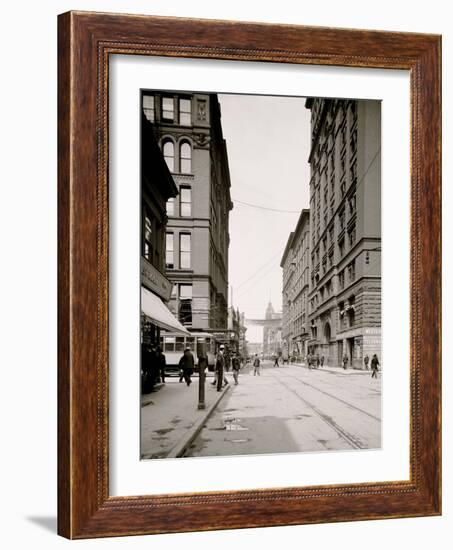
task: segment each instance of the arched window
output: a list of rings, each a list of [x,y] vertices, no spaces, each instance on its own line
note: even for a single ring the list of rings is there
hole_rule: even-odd
[[[180,172],[185,174],[191,173],[191,147],[189,143],[185,141],[180,144]]]
[[[174,172],[174,145],[172,141],[168,140],[164,142],[163,147],[163,155],[166,163],[170,171],[170,172]]]

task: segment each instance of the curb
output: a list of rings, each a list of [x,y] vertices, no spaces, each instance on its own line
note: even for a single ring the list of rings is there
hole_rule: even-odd
[[[213,402],[209,408],[205,410],[203,416],[196,421],[186,436],[170,450],[170,451],[165,458],[175,458],[182,457],[184,453],[198,435],[213,412],[219,403],[230,388],[230,384],[227,384],[218,397]]]
[[[321,367],[313,370],[318,370],[318,371],[327,373],[338,374],[345,376],[352,375],[371,375],[371,370],[353,369],[349,368],[344,371],[344,369],[338,366],[338,370],[333,370],[333,367]],[[309,370],[307,365],[302,364],[298,363],[294,363],[293,365]]]

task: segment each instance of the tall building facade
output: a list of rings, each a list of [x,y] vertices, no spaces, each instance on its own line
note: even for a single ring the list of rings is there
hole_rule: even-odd
[[[308,342],[309,352],[323,355],[327,364],[340,365],[345,354],[348,358],[348,366],[363,368],[364,355],[380,354],[381,348],[381,123],[380,101],[358,101],[312,98],[307,100],[306,107],[311,110],[311,149],[309,159],[311,169],[310,192],[310,282],[308,298],[309,337]]]
[[[166,275],[165,264],[165,239],[167,223],[166,204],[168,200],[177,197],[178,191],[177,187],[166,164],[153,132],[152,124],[142,114],[141,127],[142,136],[141,145],[141,256],[140,262],[141,276],[141,336],[143,344],[159,344],[161,329],[176,332],[183,335],[189,333],[168,309],[168,304],[171,294],[172,284]]]
[[[307,353],[307,341],[309,337],[308,310],[308,304],[310,260],[310,209],[303,209],[295,229],[289,236],[280,265],[283,271],[283,291],[282,302],[283,306],[282,319],[282,354],[300,361]]]
[[[156,138],[166,163],[178,190],[178,197],[168,199],[166,210],[168,218],[165,242],[165,261],[166,275],[173,285],[169,307],[182,324],[190,330],[215,331],[228,329],[228,273],[229,213],[233,206],[230,194],[230,179],[226,144],[222,134],[220,105],[216,94],[158,92],[143,92],[142,101],[144,114],[152,124]]]

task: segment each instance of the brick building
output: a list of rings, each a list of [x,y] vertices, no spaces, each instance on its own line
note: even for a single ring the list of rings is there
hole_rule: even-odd
[[[222,134],[220,106],[216,94],[159,92],[143,92],[142,101],[144,114],[152,124],[155,136],[179,193],[176,198],[171,197],[167,204],[167,216],[165,256],[166,275],[173,285],[169,307],[182,324],[191,330],[213,331],[227,329],[228,317],[228,273],[229,213],[233,206],[230,195],[230,180],[226,144]]]
[[[152,124],[142,115],[141,125],[142,137],[141,162],[141,260],[140,264],[141,274],[141,337],[144,344],[159,344],[161,329],[184,334],[188,332],[169,310],[167,305],[170,299],[172,283],[166,276],[165,265],[165,239],[167,219],[166,210],[167,200],[177,198],[178,190],[163,157],[153,133]]]
[[[309,161],[311,169],[310,190],[310,288],[308,296],[309,320],[309,351],[324,356],[327,364],[339,365],[345,353],[351,367],[363,369],[363,356],[375,353],[380,357],[381,345],[381,183],[381,134],[380,129],[381,107],[379,101],[356,101],[313,98],[306,100],[306,107],[311,110],[311,128],[312,140]]]
[[[283,291],[282,302],[283,306],[282,317],[282,343],[283,355],[299,360],[307,354],[307,341],[309,336],[308,311],[309,276],[310,264],[310,213],[309,209],[303,209],[295,229],[289,236],[280,265],[283,270]]]

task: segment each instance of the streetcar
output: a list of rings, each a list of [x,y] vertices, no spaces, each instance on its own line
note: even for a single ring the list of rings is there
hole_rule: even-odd
[[[161,337],[161,347],[166,359],[166,373],[171,374],[175,374],[179,372],[179,362],[183,354],[186,347],[190,347],[195,359],[195,371],[198,372],[198,357],[204,348],[207,358],[207,367],[210,372],[214,372],[215,364],[216,340],[212,334],[203,332],[191,332],[190,335],[183,336],[179,333],[164,332]]]

